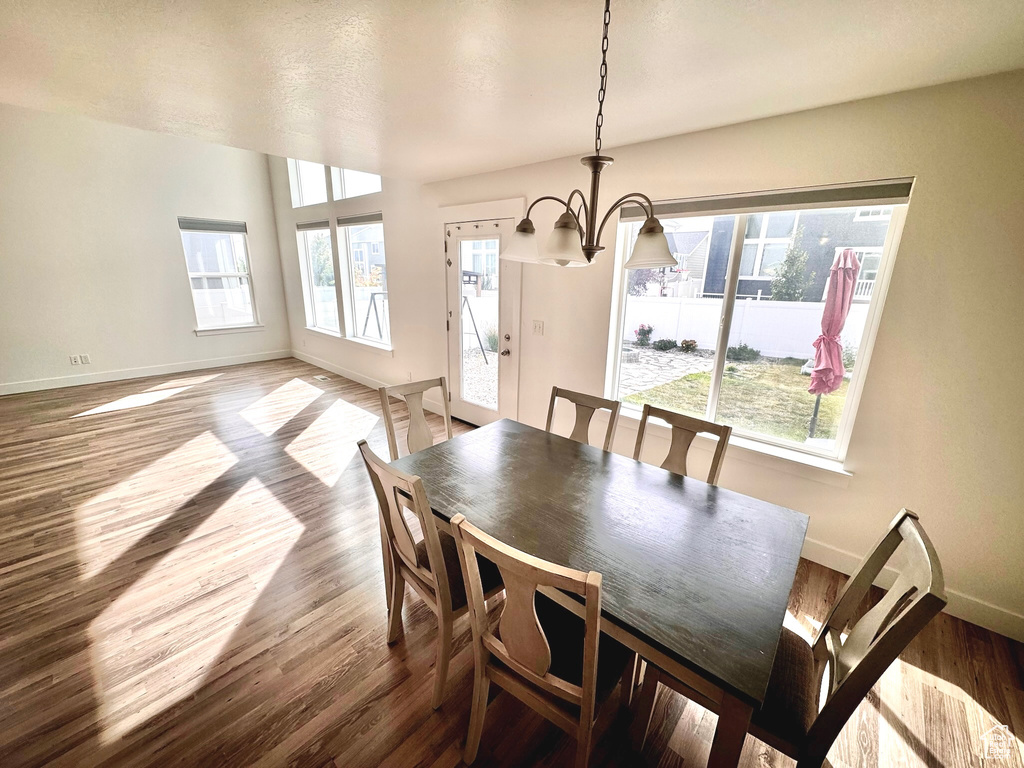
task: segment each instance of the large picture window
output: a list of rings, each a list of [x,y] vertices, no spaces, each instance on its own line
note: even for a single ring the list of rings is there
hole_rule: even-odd
[[[178,219],[198,328],[200,330],[255,325],[257,320],[247,249],[245,223],[182,218]]]
[[[386,345],[391,345],[386,255],[385,257],[384,228],[381,213],[338,219],[339,247],[345,255],[348,266],[350,289],[350,336]]]
[[[720,201],[684,201],[655,207],[678,265],[674,268],[626,271],[615,353],[614,395],[629,407],[646,403],[730,425],[738,435],[832,458],[843,458],[881,307],[880,286],[891,264],[910,189],[909,183],[819,192],[817,197],[804,192]],[[839,338],[846,375],[836,391],[818,396],[808,391],[831,270],[838,255],[852,250],[860,266],[849,311]],[[642,223],[643,213],[624,210],[619,241],[624,248],[632,245]],[[886,214],[865,219],[864,210],[884,210]],[[862,200],[874,194],[871,203],[886,203],[866,208]]]

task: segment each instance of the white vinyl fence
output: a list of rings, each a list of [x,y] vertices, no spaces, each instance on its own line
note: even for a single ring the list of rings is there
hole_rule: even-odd
[[[730,346],[745,343],[769,357],[813,357],[813,342],[821,333],[821,320],[824,304],[816,302],[788,302],[765,300],[741,299],[736,302],[730,337]],[[623,341],[635,341],[634,331],[641,323],[654,326],[651,340],[667,338],[676,340],[695,339],[700,349],[715,349],[723,299],[656,297],[629,297],[626,301]],[[868,303],[856,303],[852,307],[841,337],[845,343],[859,348],[866,320]]]

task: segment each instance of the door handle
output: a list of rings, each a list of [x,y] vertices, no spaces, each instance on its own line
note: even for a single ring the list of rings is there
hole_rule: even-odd
[[[509,356],[511,354],[509,349],[505,349],[501,350],[500,354],[505,357]]]

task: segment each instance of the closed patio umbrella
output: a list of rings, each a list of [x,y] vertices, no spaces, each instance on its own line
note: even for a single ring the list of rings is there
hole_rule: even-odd
[[[809,429],[809,438],[813,438],[816,429],[821,395],[833,392],[839,388],[842,383],[845,373],[842,357],[842,348],[839,338],[849,313],[860,267],[856,254],[852,249],[846,249],[837,255],[831,268],[821,326],[822,333],[814,342],[815,353],[809,392],[817,395]]]

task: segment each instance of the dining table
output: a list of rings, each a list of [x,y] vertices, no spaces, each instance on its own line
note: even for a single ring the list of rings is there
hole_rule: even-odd
[[[434,516],[443,529],[457,513],[495,538],[531,555],[574,569],[601,572],[603,581],[601,630],[698,692],[720,714],[707,764],[712,768],[736,767],[752,714],[764,700],[809,520],[799,512],[585,444],[505,418],[391,462],[394,467],[421,478]],[[580,611],[581,605],[566,595],[550,595],[571,610]]]

